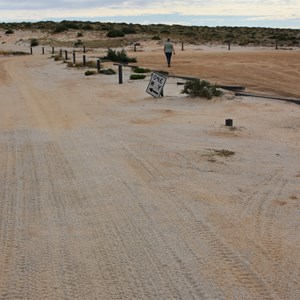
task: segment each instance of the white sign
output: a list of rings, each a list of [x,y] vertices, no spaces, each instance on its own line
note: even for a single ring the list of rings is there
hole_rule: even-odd
[[[149,94],[156,98],[158,98],[162,93],[162,91],[166,81],[166,77],[156,73],[152,73],[152,75],[146,91]]]

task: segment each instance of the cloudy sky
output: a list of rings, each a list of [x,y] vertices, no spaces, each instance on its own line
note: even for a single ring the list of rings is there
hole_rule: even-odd
[[[67,20],[72,20],[137,23],[146,24],[158,23],[190,25],[209,26],[250,26],[284,28],[296,28],[300,29],[300,0],[206,0],[126,0],[18,0],[0,0],[0,22],[10,22],[52,20],[56,21]]]

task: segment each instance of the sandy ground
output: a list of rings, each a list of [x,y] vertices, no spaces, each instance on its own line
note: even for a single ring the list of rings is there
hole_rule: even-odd
[[[83,70],[67,69],[65,64],[55,62],[46,55],[35,54],[31,57],[0,57],[0,299],[296,299],[300,299],[300,126],[300,105],[276,100],[228,96],[214,100],[192,99],[180,94],[181,86],[177,86],[178,79],[168,78],[164,98],[155,99],[145,93],[149,78],[138,82],[129,82],[129,68],[125,69],[123,85],[119,85],[117,77],[101,75],[86,77]],[[187,49],[176,54],[170,71],[176,74],[205,77],[220,83],[243,84],[255,91],[295,97],[299,94],[299,51],[235,50],[230,53],[223,49],[195,51]],[[146,48],[136,53],[138,64],[166,70],[160,50]],[[234,128],[223,126],[226,118],[233,118]],[[269,70],[270,78],[260,71],[263,64]],[[231,156],[221,156],[227,151],[233,151]],[[223,75],[218,65],[224,66]]]

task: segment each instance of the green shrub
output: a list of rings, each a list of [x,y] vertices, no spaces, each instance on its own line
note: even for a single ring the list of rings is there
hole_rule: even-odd
[[[7,35],[11,34],[14,34],[14,31],[11,29],[8,30],[4,33]]]
[[[110,69],[103,69],[99,71],[99,73],[107,75],[113,75],[117,73],[112,69],[108,68]]]
[[[78,47],[83,45],[82,39],[81,41],[80,39],[78,40],[74,43],[74,47]]]
[[[143,75],[137,74],[132,74],[130,77],[131,80],[138,80],[143,79],[147,76]]]
[[[60,25],[57,25],[53,32],[54,34],[56,33],[60,33],[66,31],[68,31],[68,27],[62,24],[58,24]]]
[[[89,70],[85,72],[85,76],[95,75],[96,73],[96,71],[93,71]]]
[[[108,31],[106,36],[111,38],[118,37],[124,37],[125,35],[125,33],[123,31],[114,29],[115,30],[112,30]]]
[[[180,92],[183,94],[187,94],[193,97],[206,97],[204,98],[210,99],[214,96],[221,96],[223,93],[214,86],[210,85],[210,83],[204,80],[196,79],[198,80],[190,80],[186,82],[182,91]]]
[[[36,38],[32,38],[30,42],[30,46],[32,47],[40,45],[39,44],[38,40]]]
[[[101,59],[112,61],[115,62],[126,63],[133,62],[137,62],[136,58],[132,58],[128,57],[126,51],[123,49],[120,51],[113,50],[109,48],[107,52],[107,55]]]
[[[160,36],[156,36],[158,35],[154,36],[153,35],[152,40],[161,40]]]
[[[136,67],[134,68],[133,69],[134,73],[148,73],[152,71],[149,69],[147,69]]]
[[[83,37],[83,33],[82,32],[78,32],[77,35],[77,37]]]

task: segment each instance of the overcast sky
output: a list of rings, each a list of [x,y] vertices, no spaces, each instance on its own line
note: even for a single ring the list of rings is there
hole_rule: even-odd
[[[153,0],[149,1],[143,0],[45,0],[0,0],[0,22],[38,21],[45,20],[52,20],[56,21],[67,20],[72,20],[137,23],[146,24],[156,23],[209,26],[251,26],[282,28],[296,28],[300,29],[300,0],[218,0]]]

